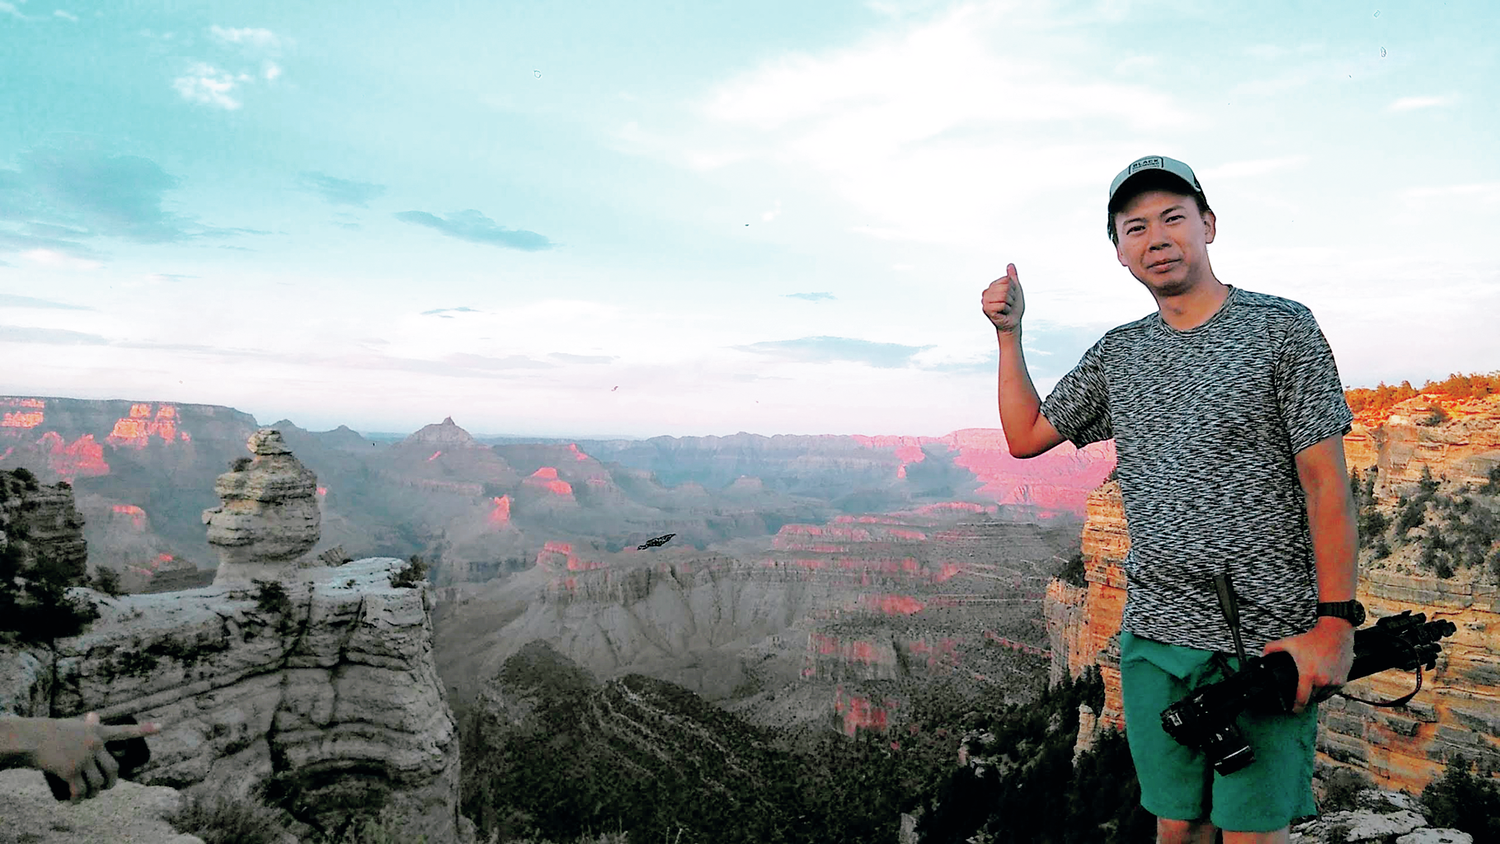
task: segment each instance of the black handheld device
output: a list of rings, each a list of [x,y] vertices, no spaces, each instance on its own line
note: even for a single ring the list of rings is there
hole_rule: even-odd
[[[118,775],[120,779],[129,779],[150,760],[150,752],[144,736],[106,742],[105,748],[114,757],[119,767]],[[71,797],[70,787],[62,778],[51,772],[46,772],[46,778],[52,794],[59,801],[68,801]],[[101,724],[110,726],[133,725],[138,723],[132,715],[120,715],[101,720]]]
[[[1221,776],[1235,773],[1250,764],[1255,757],[1235,722],[1241,711],[1290,712],[1294,704],[1299,677],[1293,657],[1282,651],[1242,662],[1242,669],[1228,678],[1202,688],[1164,710],[1161,715],[1163,729],[1183,746],[1203,750]],[[1389,669],[1416,670],[1419,690],[1422,666],[1432,669],[1441,650],[1440,640],[1457,632],[1454,623],[1445,620],[1427,621],[1424,613],[1405,612],[1379,619],[1374,626],[1355,631],[1354,660],[1347,679],[1354,680]],[[1413,694],[1384,705],[1396,705],[1410,699]]]

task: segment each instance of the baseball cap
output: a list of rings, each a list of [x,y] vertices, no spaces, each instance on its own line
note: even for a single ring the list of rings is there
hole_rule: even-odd
[[[1119,173],[1111,183],[1109,191],[1109,209],[1111,213],[1117,210],[1115,198],[1122,188],[1135,177],[1144,173],[1163,172],[1175,177],[1183,182],[1189,194],[1203,195],[1203,190],[1191,168],[1182,161],[1163,156],[1145,156],[1134,161]]]

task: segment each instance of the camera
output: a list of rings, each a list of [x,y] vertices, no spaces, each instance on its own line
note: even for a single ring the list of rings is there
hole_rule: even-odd
[[[1224,680],[1205,686],[1164,710],[1161,715],[1163,729],[1179,743],[1204,752],[1219,775],[1233,774],[1252,763],[1255,757],[1235,721],[1245,710],[1269,713],[1292,711],[1299,679],[1294,659],[1286,652],[1277,652],[1246,661],[1241,670]],[[1420,689],[1420,667],[1433,668],[1441,647],[1439,640],[1456,632],[1454,623],[1442,620],[1428,622],[1424,613],[1405,612],[1379,619],[1374,626],[1355,631],[1354,660],[1347,679],[1352,680],[1393,668],[1416,671]],[[1406,702],[1410,695],[1386,706]]]

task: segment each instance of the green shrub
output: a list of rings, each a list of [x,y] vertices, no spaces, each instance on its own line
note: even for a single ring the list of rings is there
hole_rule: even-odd
[[[1428,809],[1429,821],[1433,827],[1458,829],[1471,834],[1476,842],[1500,841],[1500,783],[1486,771],[1473,772],[1471,763],[1460,754],[1450,760],[1442,777],[1428,784],[1422,793],[1422,801]]]
[[[1500,495],[1500,463],[1488,469],[1486,484],[1479,488],[1479,492],[1489,495]]]
[[[101,566],[97,568],[94,575],[89,584],[96,591],[112,596],[118,596],[122,594],[120,576],[115,570]]]
[[[9,530],[7,546],[0,553],[0,632],[10,632],[24,642],[43,643],[80,634],[99,616],[98,608],[91,602],[68,595],[66,590],[76,582],[63,564],[45,557],[27,559],[30,548],[25,531],[13,524]]]
[[[232,797],[222,792],[212,792],[200,786],[184,791],[185,798],[179,810],[166,816],[166,820],[177,832],[197,836],[207,844],[277,844],[289,818],[285,813],[245,798]]]
[[[1059,573],[1058,578],[1076,587],[1087,587],[1085,560],[1084,555],[1081,550],[1072,555]]]
[[[425,582],[428,570],[427,565],[418,555],[412,555],[407,564],[399,570],[391,573],[389,577],[390,584],[396,588],[408,588],[415,587]]]
[[[284,615],[291,610],[291,603],[283,584],[278,581],[255,580],[251,582],[258,587],[256,598],[258,610],[266,614]]]
[[[1340,767],[1325,780],[1323,798],[1318,809],[1323,813],[1352,810],[1357,809],[1357,798],[1360,791],[1374,787],[1372,781],[1362,772],[1356,769]]]

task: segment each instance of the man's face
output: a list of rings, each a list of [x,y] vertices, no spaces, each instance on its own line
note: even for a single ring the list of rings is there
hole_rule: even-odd
[[[1215,219],[1213,213],[1200,214],[1193,196],[1157,190],[1141,193],[1114,217],[1118,237],[1117,256],[1121,264],[1158,296],[1174,296],[1187,292],[1203,281],[1212,277],[1206,246],[1215,239]]]

